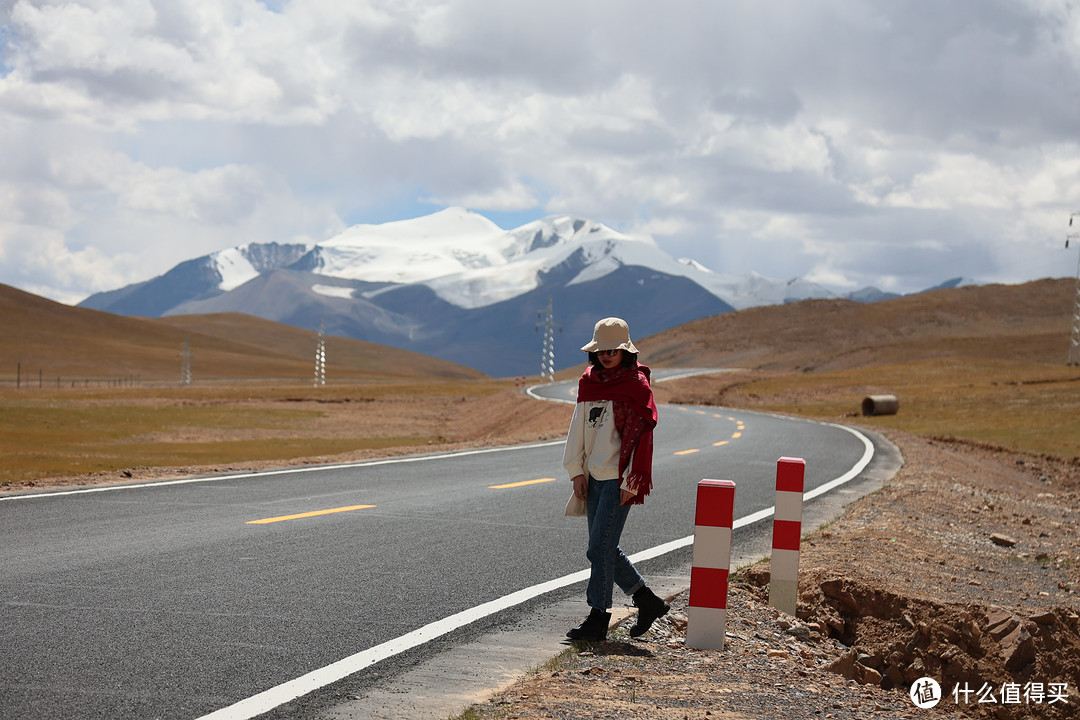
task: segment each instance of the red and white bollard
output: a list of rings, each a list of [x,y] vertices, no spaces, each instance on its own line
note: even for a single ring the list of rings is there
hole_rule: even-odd
[[[704,479],[698,483],[690,593],[686,646],[701,649],[723,649],[726,629],[726,612],[731,549],[735,485],[732,481]]]
[[[798,589],[798,575],[805,468],[805,459],[781,457],[777,464],[776,494],[770,576],[769,605],[793,617],[796,612]]]

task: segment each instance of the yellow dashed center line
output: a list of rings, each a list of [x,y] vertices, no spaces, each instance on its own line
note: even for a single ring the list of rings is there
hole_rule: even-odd
[[[507,489],[531,485],[556,481],[556,478],[543,478],[538,479],[507,484],[489,486],[489,489]]]
[[[352,511],[357,510],[375,508],[375,505],[356,505],[351,506],[303,513],[256,520],[246,522],[245,524],[266,524],[296,519],[306,518],[335,513]]]
[[[725,441],[720,441],[712,444],[714,445],[712,446],[717,447],[722,446],[727,444],[730,442],[727,440],[723,440]]]
[[[742,435],[742,433],[741,432],[737,432],[732,434],[732,439],[736,439],[741,437]]]
[[[674,455],[686,455],[696,453],[700,451],[697,449],[690,449],[686,450],[680,451],[674,453]]]

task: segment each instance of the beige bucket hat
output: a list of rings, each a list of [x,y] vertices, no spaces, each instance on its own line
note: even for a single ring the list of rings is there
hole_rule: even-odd
[[[610,317],[598,321],[595,326],[592,341],[580,349],[586,352],[594,352],[602,350],[608,350],[621,349],[631,353],[638,354],[639,352],[631,340],[627,323],[622,318]]]

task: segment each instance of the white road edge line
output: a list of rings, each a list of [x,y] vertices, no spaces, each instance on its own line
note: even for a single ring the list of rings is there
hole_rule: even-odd
[[[439,620],[404,635],[348,657],[201,717],[196,720],[250,720],[281,705],[363,670],[380,661],[414,648],[495,613],[508,609],[544,594],[588,579],[590,570],[583,570],[547,582],[529,587]],[[863,457],[845,474],[805,494],[804,500],[812,499],[857,477],[870,462],[874,454],[872,443],[866,436],[854,429],[829,423],[821,423],[850,432],[864,443]],[[692,544],[693,535],[630,555],[630,560],[635,563],[661,556]],[[734,528],[744,527],[769,517],[775,512],[771,507],[736,520],[733,524]]]

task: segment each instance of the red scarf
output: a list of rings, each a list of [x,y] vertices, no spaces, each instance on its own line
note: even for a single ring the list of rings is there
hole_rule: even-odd
[[[628,504],[642,504],[652,488],[653,428],[657,425],[658,415],[650,383],[652,373],[647,366],[637,363],[635,367],[618,366],[609,370],[590,365],[579,379],[577,402],[612,401],[615,426],[621,440],[619,467],[620,477],[626,477],[627,486],[636,493]],[[623,475],[629,465],[630,469],[629,475]]]

